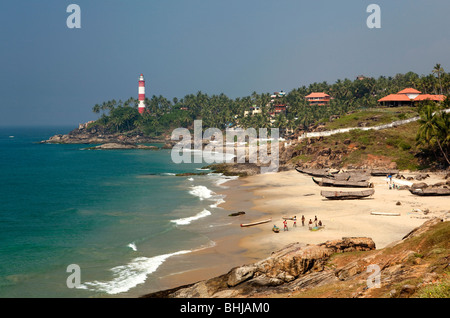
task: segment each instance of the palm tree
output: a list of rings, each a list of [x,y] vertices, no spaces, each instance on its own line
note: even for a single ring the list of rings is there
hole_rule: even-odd
[[[437,116],[436,125],[437,130],[436,133],[436,140],[439,147],[446,161],[450,166],[450,162],[448,156],[448,150],[450,143],[450,114],[442,111],[434,116]]]
[[[99,104],[95,104],[95,105],[92,110],[93,112],[98,114],[100,111],[100,105]]]
[[[432,71],[433,74],[437,74],[440,86],[440,92],[441,96],[443,94],[442,91],[441,74],[444,73],[444,69],[441,66],[441,64],[436,64]]]
[[[450,120],[448,114],[444,112],[439,113],[433,113],[433,109],[431,105],[427,105],[419,121],[420,126],[416,138],[418,142],[429,146],[433,149],[435,144],[437,144],[446,161],[450,166],[450,162],[444,148],[449,141]]]

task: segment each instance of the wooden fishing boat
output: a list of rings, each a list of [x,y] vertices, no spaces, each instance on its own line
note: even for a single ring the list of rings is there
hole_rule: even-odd
[[[380,176],[395,175],[399,173],[399,170],[391,169],[375,169],[371,171],[371,175],[374,176]]]
[[[313,181],[320,186],[331,187],[343,187],[364,188],[373,188],[373,184],[369,182],[365,181],[354,181],[336,180],[329,178],[322,178],[322,180],[316,180],[313,176],[312,179]]]
[[[340,171],[335,170],[325,169],[312,169],[296,167],[297,168],[295,168],[297,172],[306,174],[317,177],[326,177],[331,176],[334,174],[338,173]]]
[[[418,188],[414,188],[416,189],[410,189],[410,192],[415,195],[422,196],[446,196],[450,195],[450,189],[448,188],[422,188],[424,189]]]
[[[321,191],[321,195],[331,200],[343,200],[360,199],[368,197],[374,194],[375,190],[373,189],[369,189],[371,190],[351,191]]]
[[[285,220],[294,220],[294,217],[289,217],[283,216],[282,219]]]
[[[369,181],[371,177],[370,175],[358,173],[337,173],[339,174],[334,174],[329,177],[335,179],[333,180],[345,181],[349,181],[360,182]]]
[[[249,223],[242,224],[239,226],[244,227],[248,227],[262,224],[267,223],[272,221],[272,219],[270,218],[268,219],[262,220]]]

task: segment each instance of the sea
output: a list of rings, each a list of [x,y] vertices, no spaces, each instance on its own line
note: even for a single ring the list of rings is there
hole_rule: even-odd
[[[219,193],[233,177],[227,177],[204,169],[205,163],[188,163],[176,164],[171,159],[171,150],[86,150],[91,145],[67,144],[43,144],[39,142],[57,134],[67,134],[74,127],[20,127],[8,128],[2,127],[0,134],[0,297],[78,298],[91,297],[128,297],[145,283],[148,288],[157,290],[158,279],[166,266],[178,256],[213,247],[215,243],[211,235],[224,224],[224,211],[220,206],[227,198]],[[175,176],[185,172],[200,173],[205,175]]]

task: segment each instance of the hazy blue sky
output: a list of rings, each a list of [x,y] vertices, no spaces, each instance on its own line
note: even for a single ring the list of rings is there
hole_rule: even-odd
[[[93,105],[111,99],[124,100],[132,96],[137,97],[137,84],[139,73],[145,73],[147,96],[162,95],[170,99],[201,91],[211,94],[224,93],[232,98],[250,95],[254,91],[259,92],[289,91],[294,88],[316,82],[326,81],[332,83],[339,79],[349,78],[353,80],[359,74],[376,77],[382,75],[389,76],[410,71],[420,74],[429,74],[436,63],[441,63],[446,71],[450,71],[450,0],[345,0],[341,1],[331,0],[132,0],[47,0],[43,1],[1,0],[0,5],[0,125],[73,125],[97,118],[91,111]],[[382,29],[368,29],[366,7],[372,3],[381,5]],[[67,7],[71,2],[81,6],[81,29],[70,29],[66,27]]]

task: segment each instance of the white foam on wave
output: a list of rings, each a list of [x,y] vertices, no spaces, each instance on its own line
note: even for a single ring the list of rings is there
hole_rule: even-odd
[[[187,179],[189,180],[187,181],[193,181],[195,180],[191,177]]]
[[[226,202],[227,201],[223,200],[223,196],[215,201],[217,202],[215,203],[210,205],[211,208],[218,208],[218,205],[222,204]]]
[[[188,192],[191,194],[195,196],[199,197],[199,199],[203,201],[204,200],[215,201],[215,203],[210,205],[211,208],[218,208],[218,204],[219,205],[225,202],[224,199],[225,195],[218,195],[214,192],[206,187],[207,186],[200,185],[198,186],[192,186],[190,191]]]
[[[177,174],[173,173],[161,173],[162,176],[174,176]]]
[[[227,188],[222,186],[225,183],[229,181],[238,179],[240,177],[236,176],[224,176],[223,173],[209,173],[208,176],[214,180],[215,185],[220,186],[218,187]]]
[[[117,294],[125,292],[138,285],[144,283],[148,275],[154,272],[169,258],[176,255],[180,255],[190,253],[190,250],[184,250],[176,252],[152,257],[141,257],[133,259],[131,262],[125,265],[115,267],[111,269],[114,278],[110,281],[102,282],[98,281],[88,282],[80,285],[79,289],[88,289],[100,292],[104,292],[110,294]]]
[[[220,179],[216,181],[216,185],[220,186],[229,181],[238,179],[240,177],[236,176],[226,176],[228,177],[223,177]]]
[[[131,243],[127,245],[127,246],[131,248],[133,251],[137,251],[137,248],[134,242]]]
[[[204,210],[200,212],[193,216],[174,220],[169,221],[178,225],[187,225],[191,223],[191,222],[208,216],[211,215],[211,212],[205,209]]]
[[[188,192],[192,195],[196,196],[200,198],[200,200],[209,199],[215,194],[212,190],[208,189],[206,186],[200,185],[198,186],[192,186],[190,191]]]

